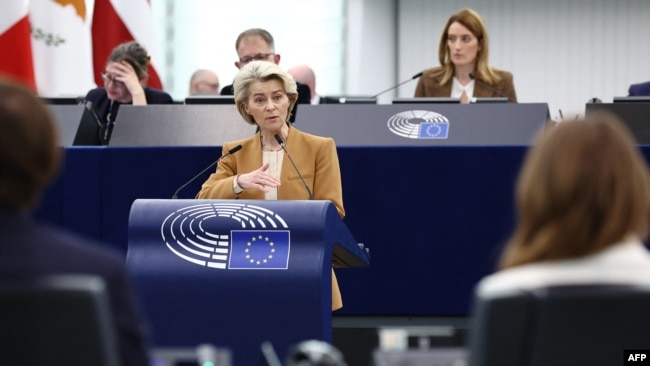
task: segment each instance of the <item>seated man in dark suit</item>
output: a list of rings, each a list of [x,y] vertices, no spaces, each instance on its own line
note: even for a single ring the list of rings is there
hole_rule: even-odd
[[[0,80],[0,281],[30,279],[53,274],[82,274],[100,276],[104,281],[109,293],[112,316],[121,358],[121,365],[144,366],[149,365],[147,343],[123,256],[108,250],[102,245],[52,227],[34,222],[28,213],[45,187],[58,172],[61,162],[61,154],[56,127],[48,110],[36,96],[23,87]],[[40,352],[35,344],[32,351]]]
[[[236,51],[240,60],[235,62],[235,66],[240,69],[249,62],[256,60],[270,61],[279,64],[281,58],[280,54],[275,53],[273,36],[267,31],[259,28],[252,28],[241,33],[236,40]],[[297,82],[298,100],[291,113],[290,122],[294,123],[297,111],[297,104],[310,104],[311,92],[308,86]],[[233,95],[233,85],[227,85],[221,89],[221,95]]]
[[[630,96],[650,96],[650,81],[647,82],[635,84],[630,85],[628,92],[629,97]]]

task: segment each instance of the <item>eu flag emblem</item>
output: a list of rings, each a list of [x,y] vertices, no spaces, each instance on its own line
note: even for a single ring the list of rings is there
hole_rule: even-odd
[[[424,139],[447,139],[448,135],[449,123],[440,122],[436,123],[424,122],[419,125],[420,130],[419,131],[419,138]]]
[[[290,245],[290,232],[287,230],[233,230],[231,233],[231,246],[229,264],[229,269],[287,269],[288,265]]]

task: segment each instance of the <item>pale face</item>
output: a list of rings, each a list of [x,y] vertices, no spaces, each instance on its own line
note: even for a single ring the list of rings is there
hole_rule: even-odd
[[[122,103],[128,103],[132,101],[132,97],[128,89],[124,83],[115,79],[117,75],[115,68],[118,63],[114,62],[108,62],[104,74],[104,85],[107,93],[108,99]]]
[[[193,92],[196,94],[218,94],[220,85],[219,80],[216,74],[206,74],[201,75],[197,80],[194,85]]]
[[[260,60],[273,62],[279,65],[280,55],[274,53],[261,36],[250,36],[242,39],[237,50],[239,61],[235,62],[236,67],[239,68],[254,60]]]
[[[290,103],[289,99],[280,80],[274,79],[266,81],[255,81],[250,86],[250,96],[247,101],[245,107],[245,111],[252,116],[256,123],[262,131],[272,132],[273,131],[280,131],[282,127],[286,124]]]
[[[476,61],[478,53],[481,49],[481,45],[479,41],[468,28],[457,22],[453,22],[449,27],[447,34],[447,45],[451,61],[456,66],[463,66],[474,65]]]

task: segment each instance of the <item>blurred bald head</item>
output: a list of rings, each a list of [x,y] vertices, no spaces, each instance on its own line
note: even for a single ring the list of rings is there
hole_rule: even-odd
[[[220,86],[219,78],[213,71],[206,69],[199,69],[192,74],[190,81],[189,95],[206,94],[219,94]]]
[[[293,77],[295,81],[309,86],[311,94],[309,99],[313,99],[317,95],[316,90],[316,84],[315,75],[313,71],[309,66],[305,65],[298,65],[289,69],[288,72]]]

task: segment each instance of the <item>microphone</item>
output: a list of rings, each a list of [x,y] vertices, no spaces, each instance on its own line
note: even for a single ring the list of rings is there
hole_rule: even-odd
[[[301,173],[292,158],[288,152],[285,148],[284,143],[282,139],[279,134],[275,134],[274,136],[276,140],[284,151],[286,155],[289,159],[295,170],[298,174],[304,185],[307,191],[309,196],[309,200],[313,200],[313,196],[311,191]]]
[[[179,187],[174,193],[172,197],[172,199],[177,199],[178,197],[178,193],[184,188],[204,173],[215,165],[217,164],[226,157],[237,152],[238,151],[242,149],[242,145],[237,145],[229,150],[227,153],[222,155],[215,161],[208,166],[195,176],[193,177],[188,181]]]
[[[505,94],[488,84],[481,81],[475,78],[475,76],[473,73],[469,73],[469,77],[473,80],[478,84],[496,93],[501,97],[504,97],[509,99]]]
[[[371,98],[375,98],[381,95],[398,87],[412,80],[414,80],[418,78],[423,75],[423,72],[420,72],[411,77],[411,78],[401,82],[391,87],[372,96]]]

